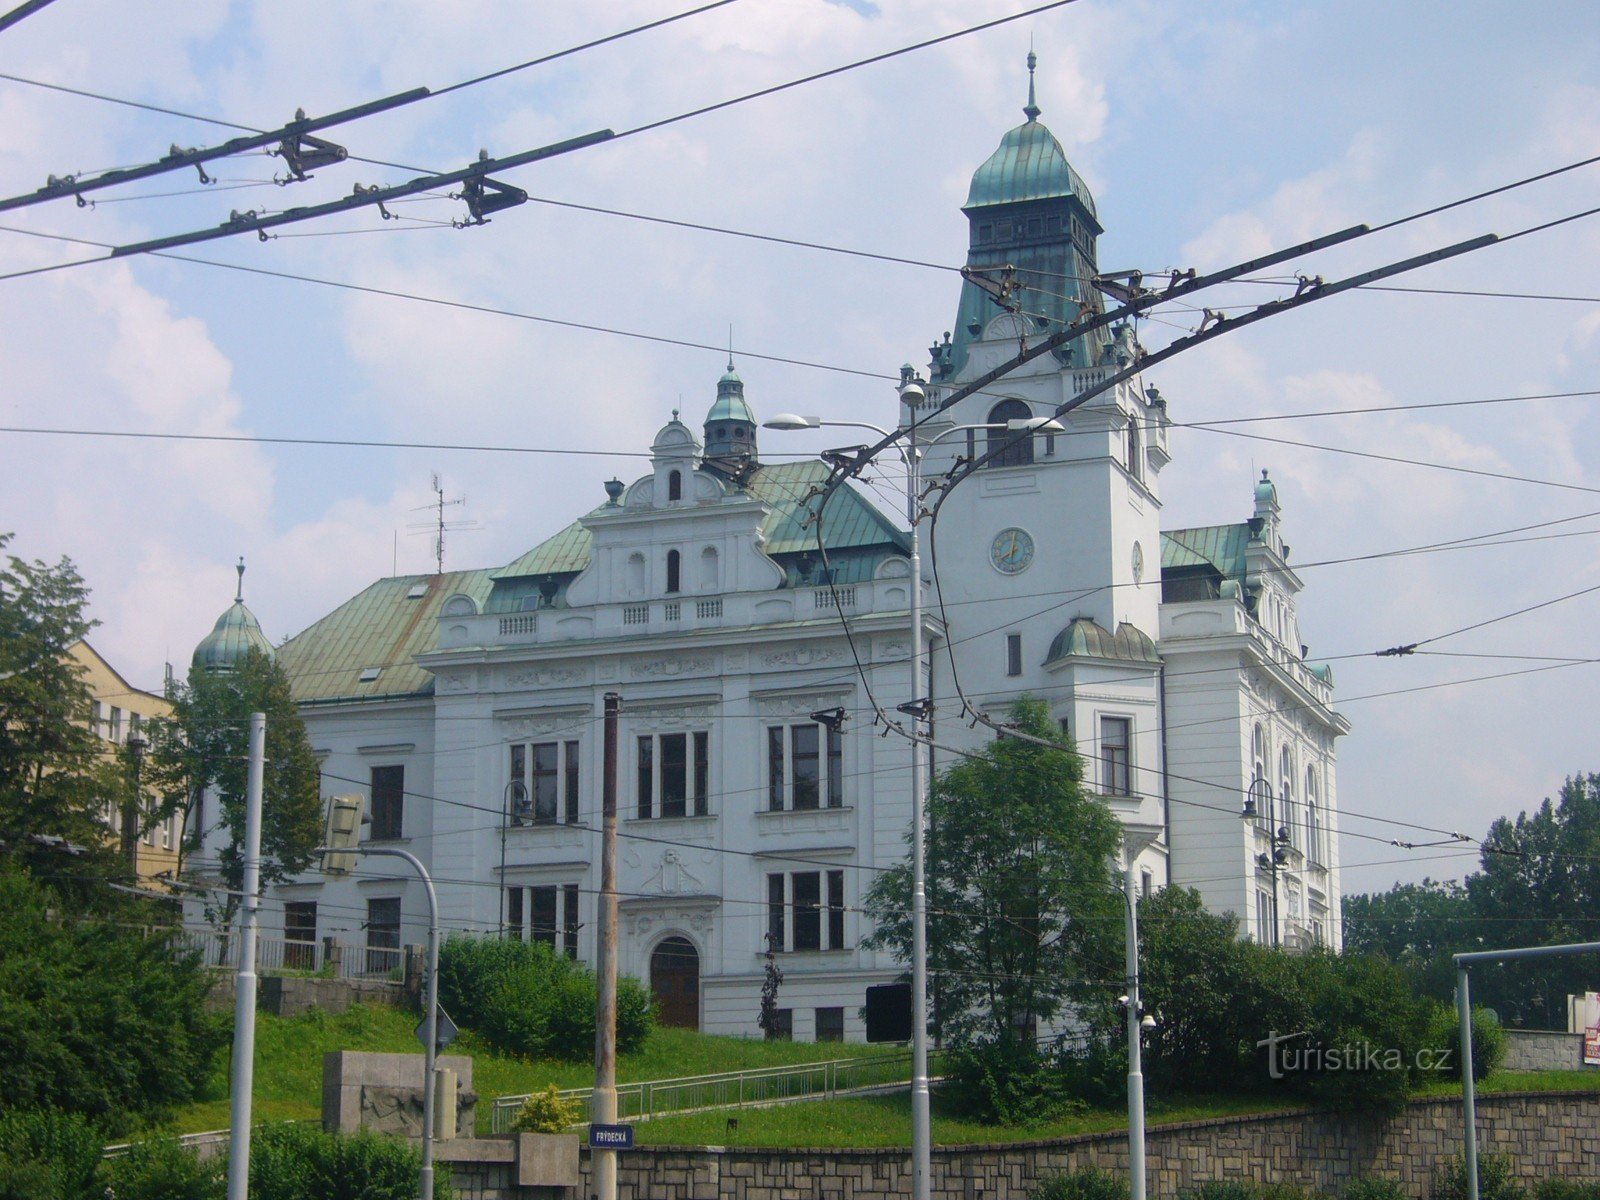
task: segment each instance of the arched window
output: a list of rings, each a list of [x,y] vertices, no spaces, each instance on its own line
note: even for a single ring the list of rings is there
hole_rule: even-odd
[[[1135,479],[1142,478],[1142,451],[1139,424],[1137,418],[1130,414],[1127,429],[1127,463],[1129,472]]]
[[[668,551],[666,558],[666,580],[665,591],[669,594],[678,593],[681,589],[681,556],[678,550],[674,549]]]
[[[1321,814],[1318,807],[1316,776],[1314,767],[1308,765],[1306,772],[1305,789],[1307,809],[1308,840],[1307,855],[1315,865],[1325,864],[1324,841]]]
[[[702,550],[700,558],[700,587],[702,591],[715,591],[720,587],[719,558],[716,548],[707,546]]]
[[[643,553],[634,553],[628,558],[625,585],[627,592],[630,596],[639,596],[645,593],[645,583],[646,561]]]
[[[1283,747],[1280,753],[1280,810],[1277,816],[1281,827],[1287,827],[1290,846],[1300,847],[1302,840],[1300,827],[1294,809],[1294,802],[1292,792],[1292,760],[1288,747]]]
[[[1266,738],[1262,724],[1256,723],[1253,732],[1253,768],[1248,798],[1254,809],[1254,818],[1257,829],[1272,832],[1268,811],[1271,799],[1271,784],[1266,778],[1265,765],[1267,754]]]
[[[668,501],[682,500],[682,476],[680,471],[672,470],[668,477]]]
[[[1034,462],[1033,435],[1019,435],[1006,428],[1007,422],[1014,420],[1029,420],[1033,415],[1027,404],[1019,400],[1008,399],[1000,402],[991,409],[987,419],[986,452],[1004,447],[998,455],[986,465],[993,467],[1030,465]]]

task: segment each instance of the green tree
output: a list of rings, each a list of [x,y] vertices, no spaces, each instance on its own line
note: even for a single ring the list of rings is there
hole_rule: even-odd
[[[938,1023],[953,1044],[991,1049],[1002,1073],[1033,1070],[1039,1062],[1035,1031],[1088,993],[1085,984],[1118,963],[1122,926],[1113,868],[1121,829],[1106,805],[1083,792],[1081,759],[1059,733],[1042,701],[1021,699],[1009,714],[1014,729],[1055,745],[1003,736],[935,778],[928,801],[929,830],[926,841],[929,965],[938,980]],[[909,959],[911,947],[911,870],[907,861],[878,876],[864,902],[877,930],[865,943]]]
[[[213,1056],[225,1036],[222,1022],[204,1009],[211,980],[192,956],[177,950],[167,936],[148,934],[140,927],[65,910],[57,894],[21,872],[0,870],[0,1055],[5,1083],[0,1090],[0,1112],[51,1109],[81,1114],[111,1133],[195,1097],[207,1081]]]
[[[68,652],[95,624],[87,615],[88,589],[69,559],[50,565],[9,556],[0,565],[0,859],[43,866],[58,874],[65,870],[85,876],[103,875],[112,863],[100,807],[118,779],[90,725],[91,699],[82,670]],[[0,535],[0,549],[9,543],[11,535]]]
[[[263,886],[295,876],[309,865],[323,834],[319,768],[284,672],[272,657],[252,648],[231,671],[210,673],[196,666],[172,697],[174,714],[159,730],[156,750],[146,775],[165,799],[165,812],[186,805],[200,817],[190,835],[197,838],[218,821],[230,834],[220,854],[220,872],[224,887],[233,892],[241,887],[250,714],[261,711],[267,716],[261,845]],[[214,913],[224,921],[231,920],[236,900],[228,895]],[[217,811],[206,808],[215,797]],[[192,803],[204,795],[203,806]]]
[[[1386,892],[1345,896],[1342,905],[1345,951],[1375,956],[1406,969],[1420,991],[1440,1001],[1449,1002],[1456,982],[1450,955],[1483,946],[1471,899],[1462,883],[1424,878],[1420,883],[1398,883]]]
[[[1546,798],[1537,810],[1494,822],[1485,840],[1480,869],[1466,880],[1466,891],[1489,948],[1600,941],[1600,775],[1590,774],[1568,778],[1555,801]],[[1600,962],[1588,955],[1475,968],[1472,980],[1474,999],[1494,1008],[1509,1025],[1553,1029],[1567,1028],[1566,995],[1595,989],[1600,976]]]

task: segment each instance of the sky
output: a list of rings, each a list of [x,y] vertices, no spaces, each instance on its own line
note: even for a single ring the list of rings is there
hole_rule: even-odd
[[[504,564],[604,498],[603,481],[640,475],[651,436],[676,407],[698,426],[731,346],[758,417],[789,410],[887,424],[896,418],[893,377],[952,325],[966,244],[965,187],[1026,103],[1028,46],[1038,52],[1038,105],[1099,204],[1101,269],[1214,269],[1360,222],[1375,226],[1600,154],[1600,11],[1582,1],[1450,3],[1080,0],[1052,11],[735,106],[513,170],[501,177],[538,198],[472,229],[451,228],[465,206],[443,195],[323,220],[181,250],[204,263],[135,256],[0,280],[0,528],[24,558],[72,558],[93,589],[94,643],[136,685],[156,689],[229,604],[241,554],[247,600],[274,642],[294,634],[381,575],[430,571],[432,475],[472,527],[447,537],[447,569]],[[1338,751],[1346,892],[1472,870],[1473,850],[1388,845],[1438,840],[1395,819],[1476,836],[1600,764],[1591,713],[1597,616],[1600,518],[1600,216],[1520,236],[1390,282],[1427,292],[1356,291],[1277,316],[1180,355],[1148,374],[1171,405],[1173,461],[1161,477],[1166,529],[1245,520],[1260,469],[1270,469],[1302,579],[1301,632],[1314,660],[1333,660],[1339,706],[1354,726]],[[0,275],[102,257],[103,249],[29,234],[117,245],[220,224],[232,210],[279,211],[608,128],[619,132],[1031,7],[1027,0],[742,1],[323,133],[360,157],[281,188],[282,161],[259,153],[134,184],[0,214]],[[420,3],[59,0],[0,35],[0,73],[262,129],[425,85],[434,90],[689,9],[692,0],[530,5],[509,0]],[[58,176],[132,165],[239,130],[0,79],[0,193],[19,196]],[[1504,236],[1600,206],[1600,163],[1396,227],[1276,269],[1335,279],[1491,232]],[[359,440],[500,448],[412,449],[117,439],[87,431]],[[826,252],[566,207],[575,204],[865,251],[923,265]],[[1195,328],[1201,314],[1169,307],[1138,327],[1151,349]],[[1252,305],[1286,293],[1259,282],[1205,295],[1205,305]],[[826,437],[762,432],[764,455],[815,452]],[[1412,656],[1375,657],[1374,650],[1442,636]],[[1492,543],[1403,556],[1397,550],[1486,538]]]

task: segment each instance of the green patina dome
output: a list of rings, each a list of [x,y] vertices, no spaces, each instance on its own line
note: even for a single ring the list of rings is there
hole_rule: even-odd
[[[192,657],[192,665],[208,672],[223,673],[232,671],[253,647],[270,658],[274,656],[274,650],[261,628],[259,621],[242,600],[243,559],[236,568],[239,576],[239,590],[232,605],[217,620],[212,631],[197,645]]]
[[[722,421],[740,421],[755,425],[754,414],[744,397],[742,380],[730,361],[728,369],[719,379],[716,399],[706,418],[707,423]]]
[[[1154,643],[1150,637],[1129,623],[1122,622],[1114,635],[1089,618],[1076,618],[1054,638],[1046,656],[1046,664],[1067,658],[1080,657],[1154,663],[1161,662]]]
[[[975,208],[1073,196],[1098,220],[1092,196],[1081,178],[1068,162],[1060,144],[1047,128],[1031,116],[1027,122],[1007,132],[996,150],[974,173],[964,209],[969,211]]]

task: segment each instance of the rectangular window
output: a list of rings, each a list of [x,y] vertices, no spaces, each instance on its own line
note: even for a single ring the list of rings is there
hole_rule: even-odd
[[[1007,675],[1013,677],[1022,675],[1022,639],[1020,634],[1008,634],[1006,639]]]
[[[317,906],[315,901],[297,901],[285,903],[284,934],[285,940],[284,965],[290,969],[315,970],[316,914]]]
[[[844,873],[842,869],[768,874],[768,938],[773,951],[815,951],[845,949]]]
[[[575,824],[579,822],[581,785],[579,746],[578,741],[552,742],[518,743],[510,745],[508,795],[511,823],[516,825],[569,823]],[[521,783],[521,790],[511,786]]]
[[[637,814],[640,819],[650,819],[654,814],[653,800],[654,770],[653,764],[654,740],[653,736],[640,736],[638,740],[637,799]]]
[[[822,934],[820,872],[796,872],[791,878],[793,917],[793,949],[797,951],[822,950]]]
[[[102,702],[94,699],[91,710],[91,731],[97,736],[105,736],[104,707]]]
[[[767,733],[768,806],[771,811],[816,809],[823,806],[840,807],[844,804],[843,787],[842,735],[840,731],[818,722],[769,727]]]
[[[840,1007],[819,1007],[815,1011],[816,1042],[842,1042],[844,1038],[844,1009]]]
[[[1258,939],[1261,944],[1271,946],[1273,942],[1272,898],[1266,891],[1257,891],[1257,915]]]
[[[1153,885],[1153,878],[1152,873],[1147,871],[1141,871],[1140,878],[1140,886],[1141,898],[1147,899],[1151,896]]]
[[[709,810],[709,734],[702,731],[691,733],[667,733],[642,735],[637,738],[637,815],[639,819],[705,816]]]
[[[1130,781],[1130,750],[1131,722],[1128,718],[1102,717],[1100,721],[1101,790],[1106,794],[1123,796],[1131,794]]]
[[[768,948],[776,952],[786,949],[785,894],[785,876],[780,873],[767,875],[768,891],[768,919],[767,930]]]
[[[109,738],[114,742],[122,742],[122,709],[113,705],[110,709],[109,730]]]
[[[793,1010],[789,1008],[776,1009],[776,1018],[773,1035],[776,1040],[791,1041],[793,1037]]]
[[[400,947],[401,923],[401,899],[396,898],[375,898],[367,900],[366,941],[366,973],[370,975],[386,975],[402,966]]]
[[[508,935],[515,940],[522,940],[524,924],[524,889],[520,887],[506,888],[506,928]]]
[[[370,836],[371,840],[393,840],[403,837],[404,766],[399,765],[373,767],[370,774],[371,824]]]

